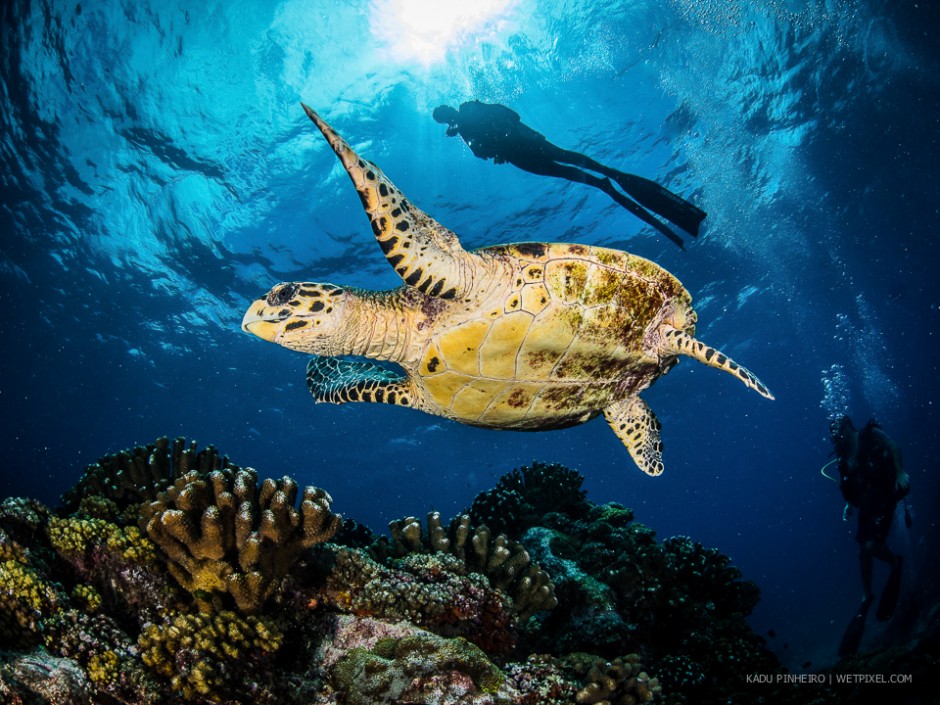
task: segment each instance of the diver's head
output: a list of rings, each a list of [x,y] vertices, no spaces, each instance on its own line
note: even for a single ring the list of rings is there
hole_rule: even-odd
[[[442,105],[434,109],[432,116],[435,121],[441,124],[447,124],[451,126],[456,125],[459,118],[459,114],[457,110],[450,106]]]

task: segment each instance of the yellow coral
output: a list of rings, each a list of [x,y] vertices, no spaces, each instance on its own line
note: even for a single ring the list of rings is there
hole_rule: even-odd
[[[127,561],[142,565],[156,560],[157,556],[155,545],[136,527],[122,527],[99,518],[51,518],[47,527],[47,534],[55,550],[66,559],[76,559],[84,555],[89,548],[100,546],[106,547],[109,552]]]
[[[78,604],[82,606],[87,613],[93,613],[99,611],[102,601],[102,597],[95,588],[89,585],[80,584],[75,586],[72,592],[72,597]]]
[[[89,678],[99,686],[110,685],[116,683],[119,675],[120,660],[117,654],[112,650],[108,650],[103,652],[92,655],[87,665],[87,671]]]
[[[40,620],[59,611],[66,600],[57,584],[48,582],[31,567],[15,560],[0,561],[0,611],[8,622],[12,620],[13,626],[29,632],[37,633],[40,628]]]
[[[142,632],[138,641],[142,661],[156,673],[170,679],[173,688],[182,693],[185,699],[216,694],[224,685],[216,664],[237,661],[251,651],[272,652],[280,648],[283,637],[273,624],[253,616],[243,617],[231,611],[222,611],[211,615],[176,613],[160,624],[149,624]],[[194,666],[185,671],[177,671],[178,656],[185,651],[192,651]]]

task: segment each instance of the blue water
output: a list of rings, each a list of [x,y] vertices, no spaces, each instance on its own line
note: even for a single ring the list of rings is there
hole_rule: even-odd
[[[906,595],[937,597],[930,558],[937,550],[940,305],[936,232],[940,199],[940,61],[935,36],[939,18],[928,2],[668,0],[610,3],[519,0],[451,37],[421,40],[386,0],[226,3],[142,1],[88,3],[10,0],[2,11],[0,330],[1,495],[29,495],[52,503],[102,454],[173,434],[213,443],[238,463],[329,489],[336,510],[381,530],[390,519],[435,509],[452,516],[509,469],[540,458],[582,470],[591,500],[624,502],[662,538],[683,533],[726,552],[764,592],[752,623],[788,665],[832,661],[839,636],[861,595],[852,525],[842,522],[839,492],[817,472],[829,457],[828,418],[846,411],[860,424],[873,415],[900,444],[912,479],[913,528],[896,527],[889,544],[907,554]],[[476,430],[410,410],[373,405],[314,406],[304,383],[305,357],[243,334],[238,327],[247,303],[281,280],[314,280],[385,289],[399,284],[376,244],[348,179],[299,106],[300,99],[313,106],[420,206],[474,247],[516,240],[570,241],[621,248],[651,258],[678,276],[696,298],[700,337],[754,370],[778,397],[770,403],[717,371],[686,360],[644,395],[664,425],[666,473],[657,479],[640,474],[602,419],[565,431],[531,434]],[[708,211],[703,234],[684,253],[596,190],[480,160],[430,118],[433,107],[472,99],[507,104],[551,140],[613,166],[657,180]],[[871,628],[868,647],[890,636]]]

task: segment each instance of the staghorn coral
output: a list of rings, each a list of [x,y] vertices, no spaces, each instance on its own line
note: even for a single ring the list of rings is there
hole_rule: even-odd
[[[284,638],[273,622],[253,616],[244,617],[227,610],[210,615],[179,613],[168,613],[160,623],[147,625],[138,639],[141,661],[155,673],[169,680],[172,688],[187,700],[216,700],[240,687],[247,688],[255,674],[253,668],[279,649]]]
[[[304,549],[328,540],[340,526],[340,517],[330,512],[331,499],[325,491],[310,486],[303,490],[299,512],[295,507],[298,489],[296,483],[287,476],[278,481],[267,479],[258,487],[256,473],[250,469],[223,469],[204,474],[193,471],[178,478],[173,485],[141,510],[141,526],[166,555],[170,572],[180,585],[191,593],[214,593],[231,596],[244,614],[258,612]]]
[[[487,526],[471,528],[469,515],[460,515],[446,527],[442,525],[439,512],[430,512],[427,518],[427,532],[423,531],[419,520],[414,517],[393,521],[389,526],[392,539],[392,554],[399,557],[412,553],[440,552],[452,555],[464,563],[467,570],[485,575],[493,587],[511,596],[517,619],[522,623],[538,611],[552,609],[557,603],[552,582],[544,571],[532,561],[524,546],[502,534],[494,537]],[[380,543],[374,550],[381,555],[386,550]]]

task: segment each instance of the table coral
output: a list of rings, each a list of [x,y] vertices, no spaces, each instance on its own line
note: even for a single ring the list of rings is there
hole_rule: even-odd
[[[256,473],[250,469],[221,469],[205,474],[193,470],[178,478],[174,484],[141,510],[141,526],[166,555],[170,572],[180,585],[192,594],[213,593],[230,595],[239,609],[248,614],[258,612],[304,549],[328,540],[340,526],[341,518],[330,511],[331,498],[325,491],[310,486],[303,490],[299,512],[295,507],[298,485],[287,476],[278,481],[267,479],[258,487]]]

